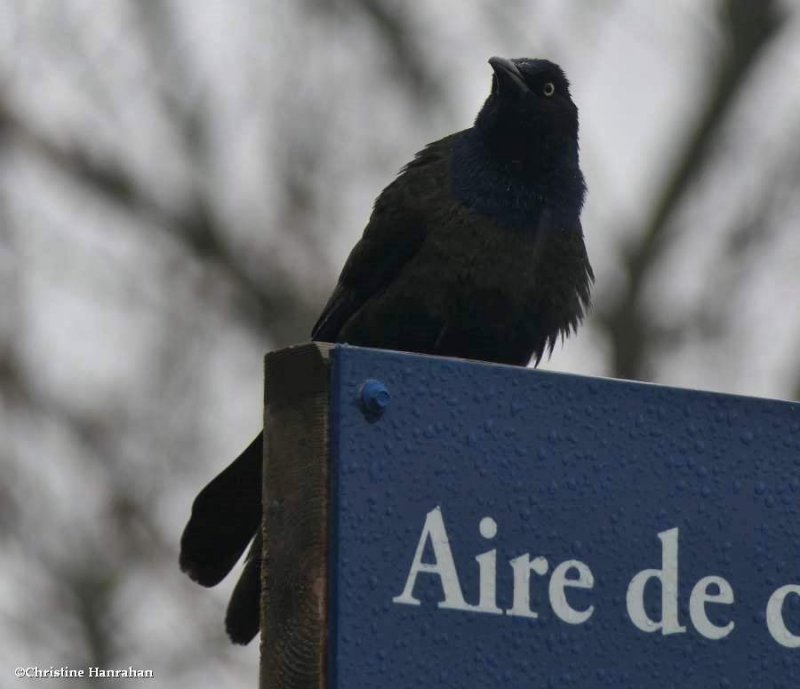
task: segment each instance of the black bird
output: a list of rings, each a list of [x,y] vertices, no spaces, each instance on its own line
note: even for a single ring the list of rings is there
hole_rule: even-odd
[[[425,146],[378,197],[364,234],[351,252],[333,292],[311,333],[314,340],[524,365],[552,351],[557,340],[576,330],[588,306],[593,273],[586,253],[580,219],[586,189],[578,155],[578,115],[565,74],[555,63],[541,59],[506,59],[495,57],[488,60],[494,72],[491,91],[472,127]],[[233,642],[248,643],[259,629],[260,545],[262,435],[196,497],[181,543],[180,567],[193,579],[204,586],[214,586],[230,571],[250,541],[257,534],[226,614],[226,628]]]

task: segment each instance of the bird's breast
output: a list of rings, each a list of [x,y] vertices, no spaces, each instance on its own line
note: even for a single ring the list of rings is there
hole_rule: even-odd
[[[442,311],[452,320],[463,319],[490,324],[511,323],[522,319],[542,288],[537,281],[537,268],[546,239],[533,228],[511,230],[471,214],[461,212],[437,227],[425,249],[427,256],[421,256],[422,262],[442,267],[436,274],[438,292],[443,295]]]

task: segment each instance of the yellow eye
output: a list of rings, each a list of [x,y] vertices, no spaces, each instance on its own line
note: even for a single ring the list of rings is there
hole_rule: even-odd
[[[555,85],[551,82],[546,82],[543,87],[543,91],[542,91],[545,96],[549,97],[553,95],[555,91]]]

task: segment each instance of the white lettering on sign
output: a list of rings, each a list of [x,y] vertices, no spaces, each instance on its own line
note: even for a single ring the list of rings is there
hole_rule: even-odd
[[[548,605],[558,619],[568,624],[579,625],[588,621],[596,611],[594,603],[576,607],[574,594],[571,602],[567,591],[574,589],[593,590],[595,578],[588,564],[576,559],[566,559],[552,568],[546,557],[523,553],[508,560],[513,583],[511,608],[501,609],[497,602],[497,549],[491,549],[476,556],[478,580],[477,603],[472,605],[466,601],[440,506],[427,513],[402,592],[391,599],[395,604],[421,605],[414,591],[419,575],[435,576],[441,588],[441,599],[437,603],[438,608],[538,619],[539,613],[532,604],[531,591],[546,584]],[[687,626],[681,623],[679,612],[679,531],[677,527],[656,534],[661,543],[661,567],[640,570],[630,579],[625,596],[628,617],[635,627],[646,633],[660,631],[662,636],[687,633]],[[713,622],[709,615],[709,606],[732,606],[735,601],[734,589],[728,580],[718,574],[701,577],[693,586],[688,601],[688,613],[693,629],[704,638],[715,641],[728,637],[737,625],[728,615],[721,622],[719,609]],[[800,649],[800,634],[793,633],[787,626],[783,610],[788,596],[800,596],[800,584],[788,584],[776,589],[767,602],[766,621],[769,633],[780,646],[791,649]],[[498,532],[497,522],[489,515],[479,521],[479,533],[484,540],[493,540]],[[655,619],[648,613],[645,605],[646,591],[654,587],[660,592],[660,611]],[[428,548],[433,561],[422,561]]]
[[[785,585],[776,590],[771,596],[768,602],[766,610],[766,617],[768,629],[772,637],[782,646],[789,648],[800,648],[800,636],[791,633],[786,626],[783,614],[783,608],[784,602],[789,594],[800,595],[800,586],[796,585]]]
[[[444,599],[438,602],[438,607],[493,614],[503,614],[503,610],[496,605],[496,549],[490,550],[475,557],[479,568],[479,600],[477,606],[465,602],[440,507],[436,507],[427,514],[403,591],[392,599],[394,603],[413,605],[419,605],[420,601],[413,594],[418,574],[434,574],[439,578]],[[592,589],[594,582],[592,572],[585,563],[573,559],[560,563],[553,572],[548,589],[551,608],[560,619],[571,624],[579,624],[589,619],[594,609],[591,605],[584,610],[577,610],[567,602],[566,588]],[[532,561],[526,553],[509,561],[513,574],[513,606],[505,611],[506,615],[535,618],[539,615],[530,608],[531,572],[543,576],[547,573],[549,565],[545,557],[536,557]],[[480,535],[487,540],[496,537],[498,524],[490,517],[484,517],[479,524]],[[422,562],[422,557],[429,542],[435,561],[431,563]],[[577,576],[568,576],[573,571]]]
[[[562,620],[570,624],[581,624],[590,618],[594,610],[594,606],[590,605],[585,610],[579,611],[569,605],[566,596],[565,588],[569,587],[574,588],[591,589],[594,585],[594,578],[592,572],[586,564],[578,560],[567,560],[556,567],[551,577],[549,587],[549,598],[554,612]],[[567,574],[571,571],[577,572],[577,578],[567,578]]]
[[[636,574],[629,584],[626,597],[626,604],[629,617],[636,627],[642,631],[650,633],[661,630],[662,635],[667,635],[686,632],[686,627],[679,622],[678,611],[679,530],[675,528],[658,533],[658,537],[662,543],[662,565],[660,569],[645,569]],[[719,576],[708,576],[699,580],[692,590],[689,601],[690,619],[696,631],[706,638],[716,640],[726,637],[734,628],[733,621],[721,626],[713,624],[707,615],[706,604],[711,603],[730,606],[734,601],[733,589],[727,580]],[[653,620],[647,615],[644,605],[644,591],[648,582],[658,583],[661,590],[661,619]],[[711,592],[710,587],[717,588],[716,594]]]
[[[729,582],[720,576],[708,576],[699,580],[691,592],[689,603],[690,618],[697,631],[706,638],[714,640],[722,639],[730,634],[735,625],[733,621],[721,626],[713,624],[708,618],[705,607],[706,603],[730,605],[734,603],[734,592]],[[709,589],[712,585],[717,589],[717,593],[710,593]]]
[[[476,610],[478,606],[470,606],[465,602],[452,554],[440,508],[438,506],[427,514],[411,567],[402,593],[392,599],[394,603],[410,605],[420,605],[420,601],[412,595],[417,576],[422,572],[439,577],[444,597],[437,605],[441,608],[464,610]],[[422,561],[427,542],[431,545],[435,561],[429,564]]]
[[[686,632],[686,627],[679,624],[678,619],[678,529],[674,528],[657,534],[662,543],[662,569],[645,569],[636,574],[630,582],[626,596],[626,604],[629,617],[636,627],[645,632],[651,633],[660,629],[664,635]],[[644,605],[644,593],[646,584],[651,580],[659,582],[661,590],[661,620],[653,620],[647,615]]]
[[[496,606],[496,551],[494,549],[475,557],[479,567],[479,585],[480,591],[477,611],[495,614],[502,614],[502,610]],[[494,519],[487,516],[482,519],[479,525],[479,530],[482,536],[487,539],[493,539],[497,532],[497,525]]]
[[[513,571],[514,582],[513,587],[513,606],[505,612],[509,615],[532,618],[537,618],[538,614],[530,609],[530,584],[531,572],[542,576],[546,574],[549,566],[545,557],[537,557],[532,560],[527,552],[509,561]]]

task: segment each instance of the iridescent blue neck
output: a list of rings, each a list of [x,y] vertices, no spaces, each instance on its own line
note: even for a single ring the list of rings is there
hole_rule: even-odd
[[[480,129],[474,127],[463,132],[454,143],[451,162],[452,192],[460,203],[471,210],[487,217],[500,226],[511,228],[535,227],[544,208],[563,218],[564,226],[575,227],[582,208],[585,194],[585,184],[578,164],[577,145],[571,151],[562,149],[556,157],[543,150],[539,157],[521,152],[519,158],[515,158],[513,149],[500,156]]]

